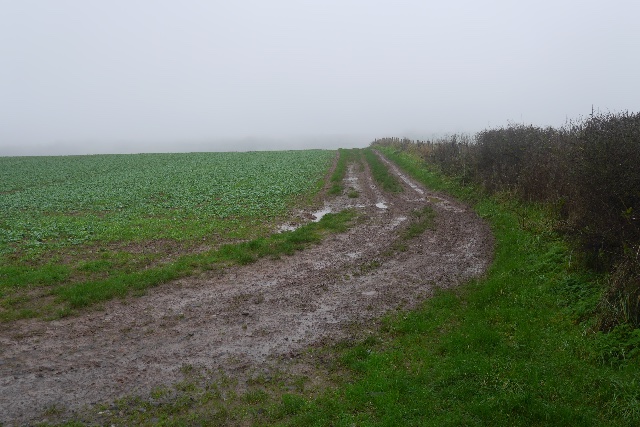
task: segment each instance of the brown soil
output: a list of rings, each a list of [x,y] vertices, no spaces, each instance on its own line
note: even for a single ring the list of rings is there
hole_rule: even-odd
[[[362,219],[350,231],[329,237],[322,243],[304,251],[278,260],[263,259],[251,265],[184,279],[155,288],[142,297],[106,303],[102,309],[55,321],[26,320],[0,326],[0,424],[15,425],[37,421],[49,407],[74,409],[132,394],[146,395],[155,386],[175,383],[182,378],[180,369],[184,364],[221,371],[233,366],[236,377],[264,366],[282,367],[282,360],[314,344],[347,338],[354,333],[353,325],[374,321],[390,310],[414,307],[430,295],[435,288],[450,287],[483,274],[492,258],[493,242],[489,227],[468,207],[447,196],[429,191],[401,174],[396,167],[389,163],[391,171],[402,178],[405,192],[395,195],[384,193],[372,181],[369,171],[352,165],[345,181],[345,195],[326,200],[325,207],[335,212],[350,207],[356,208]],[[393,250],[399,231],[409,223],[412,211],[430,204],[436,212],[435,228],[407,242],[405,251]],[[350,187],[360,192],[358,198],[346,197]]]

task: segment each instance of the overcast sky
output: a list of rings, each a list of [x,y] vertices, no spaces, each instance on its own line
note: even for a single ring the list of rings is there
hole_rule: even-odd
[[[440,0],[436,1],[316,0],[207,0],[0,0],[0,155],[265,149],[366,145],[377,136],[421,137],[437,133],[471,132],[512,123],[561,126],[567,119],[587,116],[593,106],[601,111],[640,111],[640,1],[572,1],[554,0],[518,1]]]

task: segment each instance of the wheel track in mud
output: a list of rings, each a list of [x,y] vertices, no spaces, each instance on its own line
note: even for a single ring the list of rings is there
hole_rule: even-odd
[[[75,409],[133,394],[147,395],[153,387],[178,382],[182,365],[231,370],[238,376],[259,368],[277,365],[282,358],[324,340],[337,340],[349,337],[349,325],[374,321],[391,309],[415,307],[439,287],[449,287],[483,274],[492,258],[493,241],[489,227],[468,207],[447,196],[430,191],[402,174],[395,165],[380,157],[403,183],[404,193],[386,194],[373,182],[367,166],[362,171],[351,164],[344,184],[357,190],[361,196],[353,200],[345,195],[325,201],[325,207],[337,211],[350,207],[358,210],[362,220],[348,232],[328,237],[320,244],[279,260],[262,259],[250,265],[183,279],[154,288],[143,297],[105,303],[103,311],[90,311],[74,317],[55,321],[27,320],[5,325],[0,330],[0,422],[10,425],[32,422],[48,407]],[[389,255],[398,232],[412,211],[430,204],[436,212],[435,228],[408,242],[406,250]]]

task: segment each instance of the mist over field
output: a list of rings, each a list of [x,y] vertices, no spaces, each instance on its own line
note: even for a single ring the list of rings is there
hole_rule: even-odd
[[[601,2],[592,1],[478,2],[467,0],[436,2],[327,1],[321,2],[287,0],[227,2],[212,1],[116,0],[112,2],[0,0],[0,155],[30,155],[198,151],[233,151],[364,146],[376,137],[393,136],[423,138],[442,133],[471,132],[515,122],[553,127],[589,114],[593,107],[602,111],[640,110],[640,89],[637,78],[640,72],[639,2],[628,0]]]
[[[313,136],[304,135],[300,136],[225,138],[217,138],[197,140],[192,140],[177,138],[173,140],[157,138],[126,140],[116,139],[112,140],[88,139],[80,141],[65,141],[40,144],[33,144],[0,146],[0,156],[74,155],[97,154],[169,153],[188,152],[209,152],[213,151],[230,152],[289,150],[350,148],[363,147],[373,140],[376,135],[327,135]]]

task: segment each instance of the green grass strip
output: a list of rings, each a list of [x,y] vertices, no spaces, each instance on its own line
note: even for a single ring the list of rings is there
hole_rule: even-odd
[[[61,314],[68,314],[71,310],[86,307],[102,301],[118,297],[124,297],[133,292],[139,292],[150,287],[191,274],[196,271],[208,270],[232,264],[241,265],[248,264],[266,256],[275,257],[291,254],[321,240],[325,234],[345,231],[357,213],[349,210],[334,214],[327,214],[318,223],[310,223],[292,231],[275,234],[271,236],[237,244],[229,244],[210,252],[183,256],[174,262],[152,269],[127,273],[121,273],[103,280],[85,282],[58,287],[54,291],[59,303],[63,306]]]
[[[339,156],[335,169],[331,176],[330,181],[332,184],[328,192],[331,195],[340,195],[344,190],[343,181],[346,175],[348,164],[354,162],[359,161],[360,155],[360,150],[355,148],[353,149],[343,149],[341,148],[338,150]]]
[[[371,148],[367,148],[363,150],[365,158],[370,167],[372,175],[376,181],[380,184],[385,191],[396,193],[402,192],[403,188],[399,181],[393,175],[389,173],[388,169],[385,164],[381,161]]]

